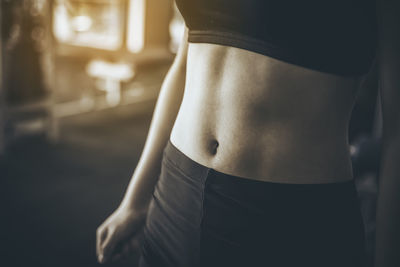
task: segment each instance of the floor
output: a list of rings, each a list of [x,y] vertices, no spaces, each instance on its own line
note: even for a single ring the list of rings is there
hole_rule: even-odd
[[[120,201],[140,155],[148,129],[154,102],[150,102],[67,118],[61,121],[61,138],[58,144],[49,144],[41,135],[26,137],[10,147],[6,157],[0,160],[0,187],[1,195],[0,244],[1,266],[9,267],[20,266],[34,266],[85,267],[98,266],[95,256],[95,229],[117,206]],[[136,257],[134,254],[128,262],[107,264],[106,266],[135,266]]]

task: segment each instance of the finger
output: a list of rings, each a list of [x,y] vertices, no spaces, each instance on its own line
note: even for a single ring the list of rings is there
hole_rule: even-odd
[[[98,228],[97,232],[96,241],[96,251],[97,257],[100,263],[100,255],[101,257],[103,253],[102,250],[102,244],[106,238],[107,236],[108,231],[107,228]]]
[[[103,263],[107,261],[112,255],[116,246],[118,239],[115,233],[116,232],[109,232],[101,247],[103,252],[101,256],[100,254],[101,260],[100,262]]]

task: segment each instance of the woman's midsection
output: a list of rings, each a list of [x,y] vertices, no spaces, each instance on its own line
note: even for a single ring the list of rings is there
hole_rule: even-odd
[[[251,179],[288,183],[322,183],[343,181],[351,179],[352,175],[347,136],[347,126],[354,100],[357,86],[356,79],[327,74],[286,63],[263,55],[236,48],[210,44],[189,44],[185,92],[180,109],[171,134],[171,142],[181,151],[196,162],[224,173]]]

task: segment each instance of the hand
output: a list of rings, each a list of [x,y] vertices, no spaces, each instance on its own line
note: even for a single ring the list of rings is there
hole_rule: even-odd
[[[142,211],[133,211],[126,208],[118,208],[113,214],[109,216],[97,230],[96,246],[97,258],[100,263],[104,263],[112,259],[116,260],[127,255],[128,254],[139,248],[139,238],[143,229],[146,217],[146,212]]]
[[[114,254],[111,257],[111,261],[115,261],[119,260],[127,262],[133,262],[134,257],[132,256],[138,253],[141,245],[141,239],[139,236],[143,235],[141,231],[138,235],[137,237],[136,235],[131,238],[127,240],[126,240],[116,247]]]

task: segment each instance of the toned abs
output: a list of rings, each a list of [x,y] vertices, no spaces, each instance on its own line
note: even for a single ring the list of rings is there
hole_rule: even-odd
[[[232,47],[210,44],[191,43],[188,50],[185,92],[171,135],[171,142],[187,156],[201,164],[221,172],[250,179],[286,183],[325,183],[351,180],[352,174],[347,135],[348,125],[358,86],[358,78],[346,77],[316,71],[277,60],[264,55]]]

